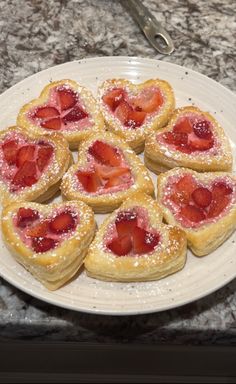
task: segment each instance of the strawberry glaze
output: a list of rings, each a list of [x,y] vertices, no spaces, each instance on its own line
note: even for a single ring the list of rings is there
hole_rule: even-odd
[[[137,218],[137,226],[140,228],[145,230],[151,234],[151,235],[158,236],[159,238],[158,244],[154,247],[153,251],[150,254],[155,250],[158,248],[161,243],[161,234],[152,228],[151,229],[148,215],[148,211],[145,208],[141,207],[133,207],[128,209],[127,209],[123,212],[127,213],[128,212],[132,215]],[[116,239],[118,235],[116,227],[116,221],[118,216],[116,216],[113,222],[109,224],[107,228],[106,227],[106,232],[103,239],[103,247],[107,252],[111,252],[111,250],[107,247],[109,243],[110,243],[115,239]],[[127,256],[142,256],[142,254],[137,255],[131,250]],[[119,212],[118,215],[122,215],[122,212]]]
[[[185,176],[182,173],[181,176],[177,175],[169,177],[167,184],[165,184],[163,197],[162,200],[162,204],[168,208],[172,213],[175,217],[176,220],[180,222],[183,227],[187,228],[196,229],[207,224],[213,223],[217,221],[223,217],[227,214],[230,208],[236,201],[236,185],[231,178],[222,176],[216,177],[210,182],[206,180],[206,182],[193,177],[193,179],[196,184],[195,190],[199,188],[207,188],[210,192],[214,184],[222,183],[226,185],[226,189],[227,188],[233,192],[228,195],[229,202],[228,203],[217,216],[211,218],[207,217],[207,213],[210,211],[211,205],[207,206],[203,211],[203,206],[200,210],[206,214],[206,217],[198,222],[193,222],[189,220],[181,215],[181,207],[182,209],[187,205],[183,204],[179,204],[170,197],[173,195],[175,188],[174,184],[175,184]],[[189,204],[194,207],[197,206],[194,201],[193,197],[191,197]]]
[[[34,107],[28,112],[27,116],[31,123],[41,126],[44,120],[40,118],[34,117],[35,113],[39,107],[53,107],[58,111],[58,115],[61,119],[61,128],[57,131],[73,131],[84,130],[90,128],[93,124],[91,116],[87,112],[83,103],[78,93],[76,93],[77,102],[73,107],[65,110],[61,110],[60,104],[58,100],[57,89],[67,89],[71,90],[71,88],[66,84],[62,86],[61,85],[54,88],[50,90],[49,97],[48,101],[45,103],[36,107]],[[79,121],[74,121],[70,122],[70,121],[63,122],[63,119],[73,111],[77,106],[85,113],[86,117],[78,120]]]
[[[27,139],[19,132],[12,131],[7,133],[4,138],[0,145],[0,179],[7,185],[9,189],[12,189],[12,192],[17,192],[25,186],[12,185],[12,181],[18,170],[17,164],[8,164],[5,158],[2,146],[5,143],[12,140],[16,141],[18,144],[18,149],[20,149],[27,145],[35,145],[36,149],[32,160],[35,164],[38,157],[38,153],[40,146],[40,144],[44,144],[49,145],[53,148],[53,144],[45,141],[35,140],[31,140]],[[54,153],[53,152],[46,165],[43,170],[43,172],[49,167],[52,162],[54,157]],[[37,180],[39,180],[42,173],[37,166],[35,175]]]
[[[176,120],[172,129],[166,133],[161,133],[156,135],[156,139],[159,144],[166,146],[172,150],[176,152],[176,150],[183,154],[185,153],[191,155],[205,153],[213,156],[219,153],[220,143],[215,134],[214,136],[214,127],[212,123],[206,119],[206,117],[200,114],[189,113],[180,117]],[[202,143],[206,142],[211,140],[211,136],[212,138],[212,144],[206,145],[206,149],[202,149],[200,150],[191,146],[191,142]],[[180,130],[177,127],[186,119],[188,119],[190,123],[190,128],[192,125],[192,131],[188,133],[186,129]],[[204,126],[202,130],[206,137],[200,137],[198,128],[201,121],[204,121],[207,125],[208,131],[207,129],[208,135],[204,131]],[[176,139],[178,144],[171,143],[170,140],[165,139],[165,136],[169,134],[176,133]],[[198,133],[198,135],[195,134]]]
[[[60,214],[66,211],[66,212],[70,211],[75,222],[75,226],[71,229],[64,233],[58,234],[50,230],[50,226],[47,230],[47,233],[42,237],[37,238],[48,238],[52,239],[56,242],[58,246],[64,241],[71,237],[75,232],[76,228],[79,224],[80,220],[80,216],[78,211],[75,207],[71,206],[67,206],[65,207],[61,207],[53,211],[50,215],[46,216],[38,211],[39,217],[31,223],[22,228],[17,225],[18,220],[16,213],[13,218],[13,223],[18,234],[21,240],[24,244],[30,248],[32,248],[33,239],[36,239],[36,237],[32,237],[27,235],[27,231],[32,228],[45,221],[48,223]]]

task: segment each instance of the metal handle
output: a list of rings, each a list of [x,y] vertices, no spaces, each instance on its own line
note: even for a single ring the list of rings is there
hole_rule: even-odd
[[[136,21],[147,38],[152,46],[159,52],[163,54],[171,54],[174,50],[174,45],[172,40],[170,36],[166,30],[162,26],[145,6],[138,0],[121,0],[124,7],[129,10],[131,14]]]

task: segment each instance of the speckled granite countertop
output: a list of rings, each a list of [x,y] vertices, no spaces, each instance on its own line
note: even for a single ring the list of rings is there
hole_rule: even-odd
[[[17,82],[34,73],[57,64],[87,57],[117,55],[136,56],[154,58],[186,66],[202,73],[216,80],[233,91],[236,91],[235,63],[236,29],[235,20],[236,2],[225,0],[198,0],[167,0],[163,2],[149,0],[143,1],[172,35],[176,49],[172,56],[161,56],[148,43],[133,20],[123,9],[118,0],[27,0],[23,2],[16,0],[0,0],[0,93]],[[58,308],[26,295],[4,281],[0,279],[0,337],[4,338],[44,340],[60,340],[112,342],[192,344],[236,344],[236,280],[217,292],[201,300],[178,309],[155,314],[135,316],[116,317],[82,314]]]

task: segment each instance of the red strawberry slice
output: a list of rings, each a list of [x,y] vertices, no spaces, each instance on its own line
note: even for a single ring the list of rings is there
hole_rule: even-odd
[[[129,113],[133,111],[129,104],[126,101],[122,100],[119,104],[115,111],[115,115],[119,120],[122,124],[123,125],[128,121],[129,117]]]
[[[195,203],[200,207],[204,208],[209,206],[212,200],[212,195],[211,191],[207,188],[203,187],[198,187],[200,188],[195,189],[192,194],[192,197]]]
[[[111,250],[112,252],[118,256],[124,256],[128,254],[132,249],[132,242],[130,236],[126,236],[119,238],[119,237],[113,240],[109,243],[107,244],[107,248]]]
[[[175,184],[175,188],[179,191],[183,191],[191,195],[192,193],[196,188],[197,184],[193,177],[192,176],[187,174],[187,175],[184,176],[180,178],[180,180]]]
[[[233,190],[230,186],[223,182],[215,182],[217,183],[213,184],[212,191],[212,196],[214,200],[221,200],[224,196],[229,195],[233,192]]]
[[[189,202],[192,194],[195,189],[196,189],[197,185],[197,184],[191,175],[185,175],[176,183],[174,184],[174,188],[176,192],[176,201],[178,201],[181,203],[185,203],[185,204]]]
[[[188,205],[182,207],[180,211],[181,215],[185,218],[186,218],[190,221],[196,223],[198,223],[206,218],[206,214],[205,213],[202,209],[192,205],[188,204]]]
[[[5,160],[6,160],[9,165],[12,165],[16,163],[16,158],[18,149],[18,145],[17,141],[13,140],[11,140],[4,143],[3,142],[2,148]]]
[[[146,115],[146,112],[142,111],[130,110],[128,117],[124,124],[126,126],[132,128],[140,127],[143,123],[145,119]]]
[[[77,122],[87,117],[88,117],[88,113],[83,110],[82,108],[77,105],[72,109],[71,111],[62,118],[64,124],[66,124],[72,122]]]
[[[119,177],[114,176],[116,177],[112,177],[105,183],[104,187],[105,189],[112,188],[121,184],[122,182],[121,178]]]
[[[34,145],[25,145],[20,148],[17,153],[16,162],[17,167],[23,166],[21,165],[26,161],[31,161],[34,159],[35,149],[36,151],[36,146]]]
[[[55,248],[57,244],[57,241],[51,238],[41,237],[38,238],[36,237],[32,239],[32,246],[33,250],[37,253],[43,253]]]
[[[78,100],[77,95],[72,89],[63,88],[59,88],[58,90],[57,88],[57,93],[60,106],[60,107],[62,111],[65,110],[72,108],[76,104]]]
[[[130,169],[127,167],[112,167],[100,165],[95,165],[97,173],[102,179],[109,179],[114,177],[118,177],[124,175],[128,173],[130,173]]]
[[[212,218],[216,217],[220,214],[221,214],[224,209],[226,208],[230,201],[230,199],[228,196],[224,196],[219,199],[214,199],[211,204],[209,210],[208,214],[208,218]]]
[[[102,185],[102,183],[99,177],[95,171],[79,171],[75,174],[82,185],[85,191],[90,192],[96,192]]]
[[[89,154],[93,156],[96,160],[102,164],[103,164],[115,167],[120,165],[122,160],[121,156],[118,151],[117,149],[106,143],[98,140],[96,140],[93,144],[88,150]]]
[[[188,135],[187,133],[179,132],[169,132],[171,131],[164,133],[163,136],[164,140],[169,144],[171,144],[177,146],[186,146],[188,142]]]
[[[102,98],[104,103],[108,105],[113,113],[123,99],[124,101],[125,92],[122,88],[115,88],[107,92]]]
[[[55,217],[55,218],[50,221],[49,225],[50,229],[53,233],[60,234],[65,233],[73,229],[75,229],[76,225],[76,221],[74,216],[71,212],[67,211],[60,213]]]
[[[35,183],[37,182],[37,175],[36,177],[37,172],[36,165],[34,161],[25,161],[21,167],[19,168],[14,177],[12,181],[12,184],[16,186],[23,187],[31,186]]]
[[[153,251],[155,247],[159,242],[160,238],[159,234],[154,234],[136,226],[133,231],[133,248],[134,254],[138,254],[139,255],[148,253]]]
[[[207,139],[201,138],[194,136],[196,137],[189,137],[189,141],[188,143],[190,148],[195,151],[203,151],[208,150],[213,147],[214,143],[214,142],[213,138]]]
[[[164,102],[163,97],[160,91],[152,89],[148,89],[144,91],[133,101],[133,105],[140,110],[141,110],[147,113],[152,113],[158,109],[163,103]]]
[[[190,121],[187,117],[185,117],[175,124],[173,128],[173,132],[178,133],[191,133],[193,129],[192,130],[192,125]]]
[[[20,207],[17,213],[17,223],[16,225],[21,228],[25,228],[28,224],[30,224],[39,218],[39,215],[38,211],[28,208]]]
[[[128,211],[123,211],[125,212],[120,212],[117,217],[115,222],[116,228],[118,235],[118,237],[122,237],[127,235],[131,235],[134,229],[137,225],[137,217],[136,213]]]
[[[34,113],[34,115],[33,117],[37,118],[48,119],[59,116],[59,111],[54,107],[47,106],[43,107],[38,107]]]
[[[211,139],[212,137],[212,132],[210,128],[210,122],[205,120],[201,120],[203,121],[199,121],[193,124],[193,130],[196,136],[197,136],[200,138],[207,139]]]
[[[53,148],[50,144],[46,144],[44,145],[40,145],[38,150],[37,159],[38,160],[36,160],[39,171],[42,172],[49,163],[51,158],[53,154]]]
[[[26,231],[26,235],[30,237],[43,237],[47,234],[49,226],[48,225],[48,221],[43,221],[32,227],[27,229]]]
[[[53,118],[49,120],[43,121],[41,124],[42,127],[47,129],[56,130],[60,130],[61,128],[61,121],[60,117],[56,118]]]

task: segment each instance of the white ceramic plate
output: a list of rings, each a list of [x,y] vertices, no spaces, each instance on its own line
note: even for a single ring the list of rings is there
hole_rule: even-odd
[[[50,303],[63,307],[79,311],[94,313],[118,315],[137,314],[160,311],[186,304],[207,295],[223,286],[236,277],[236,259],[235,255],[236,247],[235,243],[236,233],[213,253],[203,258],[194,257],[189,250],[185,268],[181,271],[160,281],[141,283],[115,283],[103,282],[89,278],[82,272],[74,281],[55,292],[49,292],[15,261],[9,253],[0,238],[0,275],[9,282],[29,294]],[[236,134],[235,125],[236,97],[233,93],[214,81],[200,74],[186,68],[165,62],[148,59],[121,57],[105,57],[89,59],[63,64],[40,72],[24,80],[13,87],[0,96],[1,122],[1,130],[15,123],[17,114],[21,106],[39,95],[40,91],[48,82],[65,78],[73,79],[88,87],[95,93],[98,85],[107,78],[123,77],[137,83],[152,78],[159,78],[169,81],[174,89],[178,106],[193,104],[212,113],[224,128],[232,141],[233,148],[235,153]],[[104,219],[104,215],[98,215],[96,221],[100,222]]]

